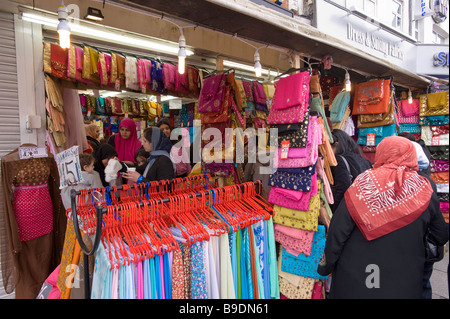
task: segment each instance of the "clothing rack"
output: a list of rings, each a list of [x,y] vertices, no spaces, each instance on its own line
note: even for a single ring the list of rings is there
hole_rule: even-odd
[[[85,298],[89,300],[90,292],[89,267],[89,257],[95,253],[100,243],[102,232],[102,222],[101,222],[103,214],[107,213],[107,208],[100,204],[96,206],[95,218],[96,222],[95,233],[92,249],[88,249],[82,238],[77,212],[76,202],[75,197],[81,194],[81,191],[71,190],[71,203],[72,219],[74,226],[76,237],[84,256],[84,264]],[[210,190],[219,191],[223,191],[227,186],[224,187],[216,188],[204,190],[205,191],[187,193],[186,195],[190,198],[199,197],[210,195]],[[152,200],[159,204],[169,203],[171,199],[169,196],[165,198],[159,198]],[[261,180],[253,181],[254,187],[258,186],[257,195],[261,194],[262,187]],[[236,185],[241,193],[249,183],[244,183]],[[148,205],[152,201],[144,201],[140,200],[138,206],[143,207],[144,205]],[[175,179],[171,181],[177,181]],[[120,207],[116,208],[120,210]]]

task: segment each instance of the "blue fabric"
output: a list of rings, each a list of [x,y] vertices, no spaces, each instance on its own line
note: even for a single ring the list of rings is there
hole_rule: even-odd
[[[287,272],[297,275],[309,278],[320,279],[325,279],[328,277],[317,274],[317,269],[319,265],[320,260],[324,251],[326,242],[325,231],[325,226],[321,225],[318,225],[318,230],[314,233],[313,240],[313,244],[311,249],[311,253],[308,257],[303,254],[299,254],[299,256],[296,256],[289,253],[283,247],[282,252],[282,261],[281,270]]]
[[[338,93],[335,98],[334,98],[331,106],[330,107],[330,118],[331,122],[341,122],[343,118],[347,104],[348,105],[350,101],[350,92],[345,91],[341,91],[343,92]]]
[[[449,115],[439,115],[437,116],[419,117],[419,124],[422,125],[430,126],[431,125],[444,125],[449,124]]]
[[[390,136],[396,136],[397,134],[396,126],[395,124],[391,124],[391,125],[372,127],[366,128],[362,128],[358,129],[358,138],[357,143],[362,145],[366,145],[367,143],[367,134],[372,133],[376,134],[375,135],[375,146],[376,146],[380,143],[383,138]]]
[[[399,130],[398,128],[399,133],[405,132],[414,133],[421,133],[421,127],[419,124],[403,123],[404,124],[399,124]]]
[[[294,190],[299,191],[311,191],[311,184],[312,176],[315,172],[315,163],[314,165],[302,168],[295,169],[299,173],[293,173],[278,169],[275,173],[269,176],[269,186],[281,187],[281,188]]]

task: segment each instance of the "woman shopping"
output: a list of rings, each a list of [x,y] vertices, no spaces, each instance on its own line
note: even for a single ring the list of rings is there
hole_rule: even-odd
[[[96,151],[100,144],[99,140],[101,131],[100,127],[95,124],[92,123],[85,126],[86,135],[88,142],[90,145],[94,153]]]
[[[108,143],[114,147],[118,155],[118,159],[124,163],[129,166],[134,166],[135,162],[135,156],[137,152],[142,146],[142,145],[137,136],[136,124],[131,118],[125,118],[120,121],[119,128],[119,133],[112,136],[108,139]]]
[[[102,143],[99,147],[93,154],[95,161],[94,166],[94,170],[99,173],[102,184],[105,187],[110,186],[110,181],[117,179],[117,172],[122,172],[126,171],[127,167],[120,162],[116,151],[111,145],[107,143]],[[116,174],[115,176],[107,171],[113,166],[117,166],[113,170]]]
[[[150,155],[147,160],[147,165],[142,175],[135,171],[128,171],[122,175],[123,177],[133,182],[138,182],[136,183],[173,179],[175,176],[175,165],[170,156],[172,145],[171,141],[167,137],[158,127],[150,127],[145,129],[142,139],[142,143],[145,150],[150,153]]]
[[[425,236],[428,229],[428,236],[438,245],[444,245],[448,240],[447,226],[440,211],[439,200],[432,187],[429,179],[418,174],[418,164],[415,147],[410,140],[397,136],[391,136],[383,139],[377,147],[373,169],[369,169],[358,176],[345,195],[332,217],[324,253],[318,269],[320,275],[332,275],[329,298],[402,298],[407,299],[422,298],[424,265],[425,261]]]

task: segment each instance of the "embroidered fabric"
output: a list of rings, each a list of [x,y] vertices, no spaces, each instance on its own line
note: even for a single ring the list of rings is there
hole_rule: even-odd
[[[312,244],[314,232],[290,227],[278,224],[274,225],[275,236],[275,240],[281,244],[290,254],[297,256],[300,254],[303,254],[308,257],[311,253]]]
[[[315,163],[314,165],[300,169],[298,173],[286,172],[287,171],[278,170],[273,174],[269,178],[269,185],[293,190],[310,191],[311,189],[311,184],[312,176],[315,172]]]
[[[441,146],[428,146],[431,156],[430,159],[433,160],[448,160],[449,158],[449,146],[447,145],[443,145]]]
[[[417,116],[419,115],[419,99],[413,99],[411,104],[406,100],[399,100],[398,103],[399,108],[398,109],[401,114],[406,117]]]
[[[282,78],[277,81],[275,85],[275,91],[272,102],[271,111],[276,110],[284,110],[289,108],[298,107],[304,107],[308,105],[309,94],[310,74],[308,71],[305,71]]]
[[[444,92],[439,92],[420,95],[419,98],[419,115],[423,117],[424,116],[449,115],[449,91],[442,91]]]
[[[309,131],[309,111],[307,111],[302,122],[298,123],[290,124],[281,124],[273,126],[278,129],[278,136],[273,135],[278,138],[278,146],[282,146],[282,141],[287,140],[290,142],[290,147],[295,148],[305,148],[307,144],[311,137]],[[272,130],[271,133],[275,133]]]
[[[436,135],[433,136],[430,126],[423,125],[422,127],[421,125],[421,137],[425,144],[425,145],[430,146],[450,145],[449,144],[449,133],[444,134]],[[434,136],[437,136],[437,138],[433,139]]]
[[[210,112],[217,112],[221,109],[223,101],[225,97],[226,74],[218,74],[218,75],[214,75],[204,79],[202,88],[200,92],[199,101],[198,103],[197,112],[203,113]]]
[[[431,172],[448,172],[449,170],[449,161],[447,160],[430,160],[430,168]]]
[[[281,270],[304,277],[318,279],[325,279],[328,277],[317,274],[317,270],[321,258],[325,248],[326,239],[325,234],[325,226],[321,225],[318,225],[318,229],[314,232],[313,243],[310,256],[305,256],[301,254],[299,256],[295,256],[289,253],[283,247],[282,252],[282,261]]]
[[[271,187],[268,198],[268,201],[273,204],[284,207],[296,210],[304,211],[308,211],[311,197],[317,194],[317,174],[313,174],[311,180],[311,190],[306,192],[300,191],[295,191],[287,189],[276,187]]]
[[[436,115],[438,116],[433,116],[419,117],[419,124],[422,125],[444,125],[449,124],[449,115]]]
[[[366,128],[358,129],[358,138],[357,143],[362,145],[366,145],[367,143],[367,134],[371,133],[375,134],[375,146],[376,146],[380,143],[382,139],[388,136],[393,136],[397,135],[396,132],[396,127],[395,123],[390,125],[382,126]]]

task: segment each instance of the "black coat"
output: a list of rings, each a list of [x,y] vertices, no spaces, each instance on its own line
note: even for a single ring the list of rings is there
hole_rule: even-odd
[[[387,298],[400,298],[405,299],[422,298],[423,280],[425,257],[424,239],[427,228],[437,245],[443,245],[447,242],[449,237],[446,224],[440,211],[439,200],[435,192],[433,194],[429,206],[415,221],[386,235],[370,241],[366,240],[353,220],[348,210],[344,199],[333,215],[328,233],[324,255],[317,272],[322,275],[332,274],[331,288],[329,298],[354,298],[363,299],[374,298],[378,299]],[[378,288],[368,288],[378,284]],[[374,280],[378,275],[379,281]]]
[[[336,210],[339,204],[344,197],[345,191],[349,188],[356,177],[368,169],[372,168],[371,162],[362,156],[351,152],[347,152],[340,155],[336,155],[337,166],[331,166],[331,171],[334,179],[333,192],[334,204],[330,206],[333,212]],[[350,169],[350,173],[349,172],[345,164],[344,159],[340,156],[342,156],[346,159]],[[351,172],[352,179],[349,177]]]
[[[158,181],[162,180],[166,180],[175,178],[175,174],[173,164],[169,158],[165,156],[159,156],[155,161],[152,166],[144,177],[142,182]]]

